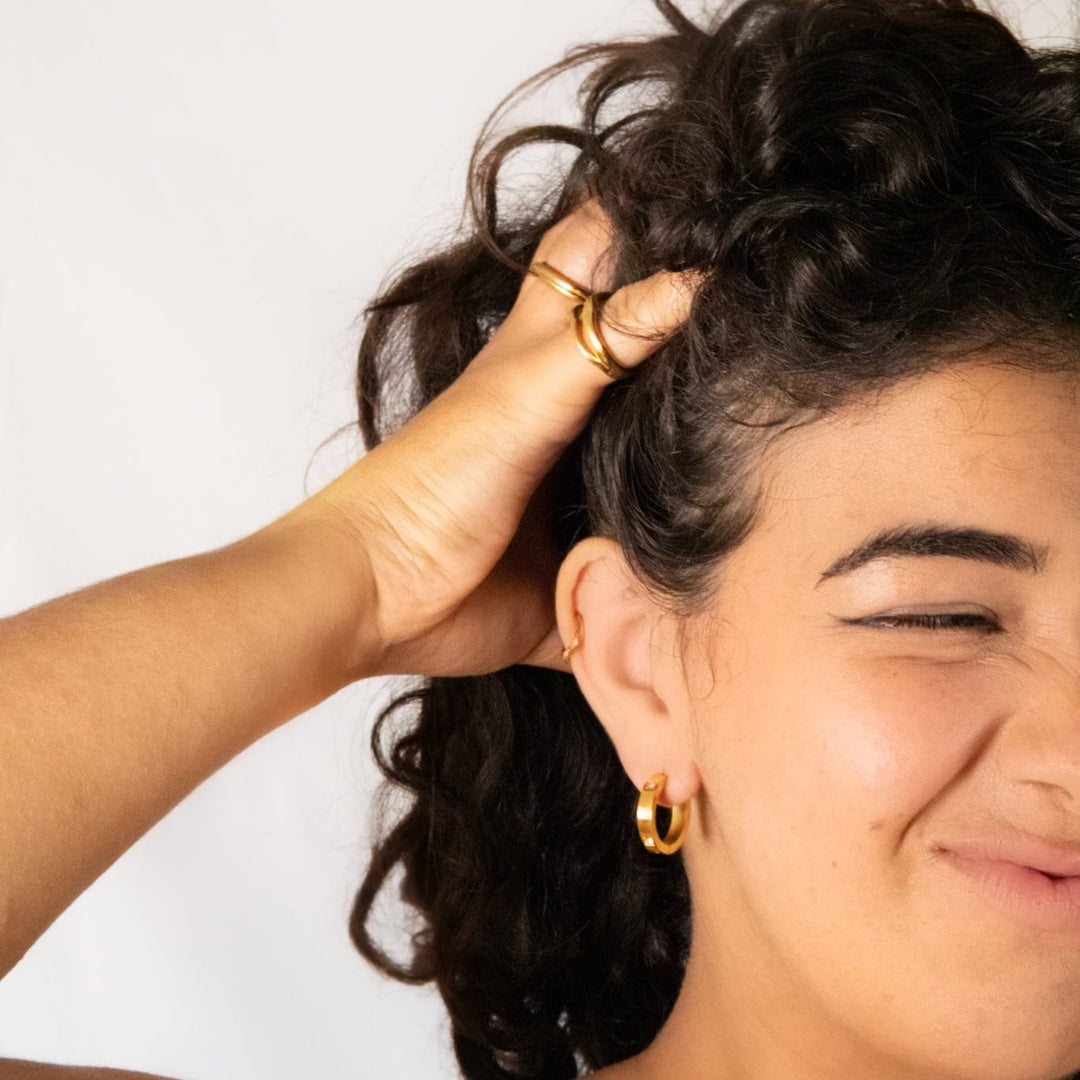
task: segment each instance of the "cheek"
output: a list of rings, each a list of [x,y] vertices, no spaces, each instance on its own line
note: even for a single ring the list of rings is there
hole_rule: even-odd
[[[804,797],[816,796],[828,804],[820,810],[835,818],[834,826],[847,832],[877,833],[887,845],[965,770],[984,743],[987,729],[1007,706],[1001,701],[1000,681],[973,662],[945,662],[926,656],[875,656],[818,665],[814,671],[804,671],[806,692],[783,711],[787,738],[798,738],[816,772],[811,788],[799,785]]]
[[[956,677],[956,666],[917,661],[876,660],[837,668],[821,668],[802,709],[802,721],[820,748],[820,779],[835,795],[841,812],[865,816],[906,818],[913,815],[955,775],[964,762],[973,726],[964,715],[977,706]]]
[[[913,817],[966,767],[984,740],[987,729],[1007,706],[1000,697],[1000,681],[971,661],[949,662],[913,656],[909,657],[875,657],[833,667],[821,666],[802,714],[820,744],[822,779],[841,801],[849,799],[848,811],[859,814],[861,808],[877,816],[905,821]]]
[[[820,654],[811,659],[754,670],[751,664],[708,711],[701,745],[710,800],[721,830],[736,847],[749,851],[770,850],[790,868],[793,861],[829,866],[892,851],[897,834],[958,775],[980,744],[995,705],[983,675],[976,674],[972,664],[940,663],[926,658],[864,658],[832,661]]]

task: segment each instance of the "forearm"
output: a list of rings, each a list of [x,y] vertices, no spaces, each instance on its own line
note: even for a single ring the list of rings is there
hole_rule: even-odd
[[[0,1080],[167,1080],[167,1078],[152,1074],[101,1067],[59,1065],[22,1059],[0,1059]]]
[[[342,532],[320,526],[295,512],[247,538],[217,550],[145,568],[68,594],[0,621],[0,978],[73,900],[146,831],[210,775],[257,739],[364,674],[364,608],[374,593],[356,547]]]

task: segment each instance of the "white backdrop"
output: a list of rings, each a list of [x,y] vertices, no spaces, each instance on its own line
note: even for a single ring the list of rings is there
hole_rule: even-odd
[[[459,219],[469,150],[487,113],[508,89],[579,42],[654,29],[660,20],[649,0],[545,0],[543,6],[505,0],[379,4],[340,0],[96,0],[0,0],[0,616],[128,570],[227,544],[276,518],[342,471],[362,451],[355,435],[340,438],[316,457],[305,488],[305,472],[321,440],[356,417],[352,389],[358,313],[391,267],[409,259],[436,230]],[[444,1010],[433,990],[400,986],[370,969],[348,940],[345,920],[368,854],[370,800],[378,778],[367,744],[371,726],[394,681],[369,680],[350,687],[264,738],[201,786],[87,889],[0,984],[0,1056],[140,1069],[190,1080],[341,1080],[361,1076],[456,1077]],[[1067,0],[999,8],[1032,40],[1076,32]],[[545,117],[567,116],[571,82],[543,97]],[[699,17],[703,0],[683,8]]]

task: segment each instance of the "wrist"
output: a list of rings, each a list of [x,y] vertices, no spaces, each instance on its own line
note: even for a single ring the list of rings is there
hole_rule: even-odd
[[[378,630],[376,581],[363,537],[331,503],[322,501],[317,494],[246,539],[253,542],[261,540],[275,545],[281,552],[295,585],[297,617],[306,620],[312,638],[322,643],[321,655],[325,658],[324,682],[331,687],[330,694],[353,682],[379,673],[384,648]]]

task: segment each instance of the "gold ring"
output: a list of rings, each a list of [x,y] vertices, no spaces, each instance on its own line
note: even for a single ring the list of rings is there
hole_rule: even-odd
[[[582,303],[588,299],[590,295],[588,291],[582,288],[544,261],[540,261],[531,265],[528,272],[539,278],[566,298]]]
[[[621,379],[631,374],[633,370],[620,364],[611,352],[602,336],[598,322],[599,315],[603,304],[613,293],[601,292],[589,297],[574,309],[575,333],[578,346],[585,357],[613,380]]]

